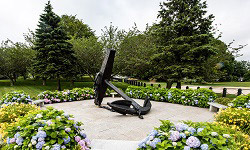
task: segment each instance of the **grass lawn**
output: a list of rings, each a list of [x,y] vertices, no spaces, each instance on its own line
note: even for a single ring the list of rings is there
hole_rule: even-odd
[[[9,80],[0,80],[0,98],[6,93],[11,91],[22,90],[27,93],[32,97],[35,97],[40,93],[46,90],[51,90],[53,91],[57,89],[57,84],[56,80],[48,80],[46,86],[42,86],[42,81],[40,80],[35,81],[33,80],[28,80],[18,79],[14,86],[10,86],[10,84]],[[72,88],[70,85],[70,82],[62,81],[61,83],[62,89],[70,89],[78,87],[78,88],[89,87],[93,87],[93,83],[94,84],[90,79],[84,77],[83,82],[75,82],[75,84]],[[114,85],[123,90],[125,90],[126,89],[128,85],[127,83],[113,82]]]
[[[213,86],[211,87],[215,86],[228,87],[250,87],[250,82],[217,82],[215,83],[199,84],[190,84],[182,83],[182,86],[188,85],[201,86]],[[158,86],[158,84],[161,84],[161,87],[166,87],[166,83],[164,82],[154,82],[154,84],[153,82],[154,86]],[[152,84],[151,83],[151,82],[144,80],[139,80],[140,82],[144,82],[148,85]],[[175,83],[171,86],[174,87],[176,86],[176,83]]]

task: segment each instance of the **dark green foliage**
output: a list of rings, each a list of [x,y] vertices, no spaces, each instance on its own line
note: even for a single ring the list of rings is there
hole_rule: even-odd
[[[88,38],[95,35],[94,34],[94,33],[88,25],[83,23],[83,21],[76,18],[76,14],[75,16],[69,15],[62,15],[61,19],[60,24],[66,32],[69,37],[72,38]]]
[[[211,55],[215,54],[215,50],[210,44],[213,29],[212,24],[214,16],[209,14],[206,18],[206,9],[207,7],[206,2],[201,2],[201,0],[184,0],[169,0],[160,4],[161,8],[158,15],[160,22],[154,25],[151,30],[157,41],[156,42],[158,46],[158,53],[152,57],[155,65],[156,71],[155,77],[163,79],[166,81],[173,81],[179,83],[178,86],[180,86],[180,81],[185,78],[194,79],[200,79],[204,78],[204,69],[202,65]]]
[[[60,83],[60,77],[69,77],[75,75],[75,61],[76,59],[74,55],[74,51],[72,49],[72,45],[66,41],[70,39],[68,38],[66,33],[60,25],[59,26],[60,21],[60,17],[55,14],[52,10],[52,7],[49,1],[46,5],[44,12],[40,17],[39,23],[35,33],[36,37],[36,42],[35,40],[34,48],[37,52],[34,64],[34,69],[37,76],[43,78],[54,78],[58,79],[58,90],[61,90]]]
[[[17,77],[20,76],[24,76],[24,78],[26,78],[28,69],[30,67],[32,58],[34,57],[34,51],[32,50],[26,45],[22,43],[13,43],[12,41],[8,40],[3,42],[2,43],[0,47],[0,75],[2,75],[5,77],[9,78],[11,82],[11,85],[14,85],[15,82]]]
[[[95,77],[96,73],[98,73],[100,69],[104,54],[103,50],[103,46],[102,43],[98,42],[98,39],[94,36],[91,37],[87,38],[81,37],[83,38],[74,39],[76,38],[71,39],[70,42],[73,46],[73,49],[76,55],[77,61],[77,66],[79,73],[79,74],[83,76],[85,74],[89,75],[93,82]]]

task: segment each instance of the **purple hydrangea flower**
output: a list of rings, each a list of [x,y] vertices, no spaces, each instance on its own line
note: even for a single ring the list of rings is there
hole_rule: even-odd
[[[81,138],[80,136],[75,136],[75,141],[78,142],[82,139]]]
[[[189,126],[183,123],[178,123],[178,125],[177,123],[175,127],[176,129],[176,130],[180,132],[187,129],[188,127]]]
[[[77,143],[82,147],[86,146],[85,145],[85,141],[83,140],[81,140]]]
[[[188,146],[184,146],[184,150],[190,150],[190,147]]]
[[[41,142],[45,140],[44,138],[38,138],[38,142]]]
[[[170,133],[170,138],[169,139],[174,142],[178,140],[180,137],[180,133],[177,131],[173,131],[171,132]]]
[[[71,128],[66,128],[65,130],[66,132],[70,132],[71,130]]]
[[[88,146],[89,144],[90,146],[91,142],[88,138],[85,138],[84,140]]]
[[[202,144],[200,148],[202,149],[200,150],[208,150],[209,148],[210,147],[206,144]]]
[[[187,139],[186,143],[189,147],[194,148],[198,148],[200,145],[201,144],[199,139],[198,138],[194,136],[191,136]]]
[[[16,139],[15,138],[11,138],[10,140],[10,144],[11,144],[16,142]]]
[[[63,149],[66,149],[66,146],[64,145],[60,147]]]

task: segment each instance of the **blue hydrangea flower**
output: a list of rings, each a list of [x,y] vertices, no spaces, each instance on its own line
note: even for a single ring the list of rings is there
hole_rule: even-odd
[[[177,125],[176,123],[175,129],[180,132],[187,129],[188,127],[188,125],[183,123],[178,123]]]
[[[87,136],[83,131],[80,131],[80,135],[85,139]]]
[[[201,144],[199,139],[198,138],[194,136],[191,136],[187,139],[186,143],[189,147],[194,148],[198,148],[200,145]]]
[[[202,132],[203,129],[204,131],[204,128],[198,128],[197,131],[197,133]]]
[[[177,141],[180,137],[180,133],[177,131],[173,131],[171,132],[170,133],[169,141],[170,140],[174,142]]]
[[[52,150],[60,150],[61,149],[61,145],[59,144],[54,144]]]
[[[186,134],[184,133],[180,133],[180,137],[182,138],[186,138]]]
[[[184,150],[190,150],[190,147],[188,146],[184,146]]]
[[[156,144],[158,144],[152,141],[151,141],[147,144],[153,148],[156,148]]]
[[[33,141],[34,140],[37,140],[39,138],[36,136],[32,136]]]
[[[149,135],[150,136],[156,136],[158,133],[158,131],[156,130],[152,130]]]
[[[208,150],[209,148],[210,147],[206,144],[202,144],[200,148],[202,149],[200,150]]]
[[[68,135],[68,138],[63,138],[64,142],[64,144],[68,144],[70,141],[70,137]]]
[[[195,134],[193,133],[196,132],[196,129],[192,127],[189,127],[188,130],[191,134],[191,135]]]
[[[40,131],[37,133],[37,137],[40,138],[46,138],[46,136],[47,136],[45,131]]]
[[[38,142],[36,145],[36,149],[40,149],[38,150],[42,149],[42,148],[45,143],[43,140],[42,142]]]
[[[144,141],[141,141],[138,145],[139,148],[146,148],[146,145]]]
[[[7,141],[7,144],[10,144],[10,138],[8,136],[6,143]]]
[[[20,137],[20,133],[18,131],[14,136],[15,140],[16,139]]]
[[[16,142],[19,146],[22,145],[23,139],[22,137],[18,137],[16,140]]]
[[[38,138],[38,142],[44,141],[46,139],[42,138]]]
[[[71,128],[66,128],[65,130],[66,132],[70,132],[71,130]]]

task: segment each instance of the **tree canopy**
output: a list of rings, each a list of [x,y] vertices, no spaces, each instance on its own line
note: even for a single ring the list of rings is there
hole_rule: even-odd
[[[64,30],[60,25],[60,17],[52,11],[52,7],[49,0],[45,7],[44,13],[40,15],[39,23],[35,33],[36,40],[34,44],[34,48],[37,52],[37,54],[34,63],[34,68],[36,75],[44,79],[49,78],[53,78],[57,79],[58,83],[58,90],[61,90],[60,82],[60,78],[65,77],[69,77],[70,75],[74,75],[75,69],[75,62],[76,58],[72,49],[72,45],[68,42],[69,38]]]
[[[177,86],[179,89],[181,85],[181,81],[185,78],[203,78],[202,70],[204,69],[201,64],[205,62],[211,55],[215,54],[215,50],[210,44],[212,36],[213,28],[212,24],[214,16],[212,15],[208,15],[206,10],[207,6],[206,2],[201,2],[201,0],[168,0],[167,2],[163,2],[160,6],[161,7],[158,16],[160,22],[154,25],[151,30],[156,39],[156,43],[158,50],[156,54],[152,58],[156,68],[156,72],[155,77],[163,79],[168,82],[168,87],[171,87],[172,82],[177,82]]]

